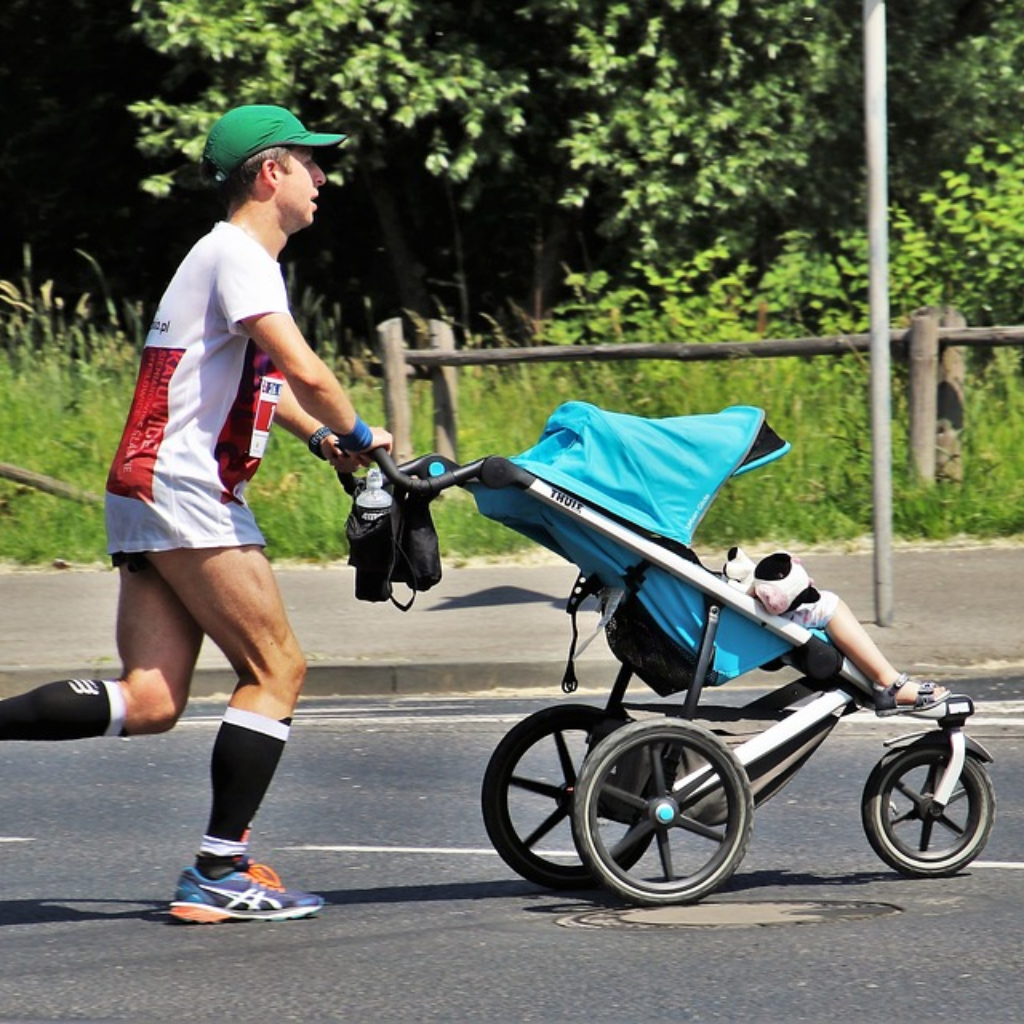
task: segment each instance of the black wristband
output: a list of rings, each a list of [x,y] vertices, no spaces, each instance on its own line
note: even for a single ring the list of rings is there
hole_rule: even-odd
[[[335,434],[334,430],[326,426],[321,426],[308,438],[308,446],[311,453],[323,461],[327,461],[321,450],[322,443],[326,438]]]

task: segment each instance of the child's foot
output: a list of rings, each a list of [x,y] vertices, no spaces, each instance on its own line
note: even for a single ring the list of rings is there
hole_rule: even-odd
[[[884,717],[907,713],[927,711],[942,703],[949,695],[950,691],[931,680],[919,680],[903,673],[888,687],[875,687],[875,712],[880,717]]]

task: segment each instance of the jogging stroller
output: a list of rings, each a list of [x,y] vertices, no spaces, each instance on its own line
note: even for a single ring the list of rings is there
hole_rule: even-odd
[[[781,790],[845,715],[873,706],[872,684],[820,634],[773,614],[701,563],[689,545],[702,518],[728,479],[764,466],[783,456],[791,447],[771,430],[761,409],[735,406],[716,414],[650,420],[571,401],[553,412],[537,445],[510,459],[492,456],[461,467],[432,455],[400,468],[382,464],[394,484],[431,495],[456,484],[469,487],[482,514],[520,532],[575,564],[581,572],[568,601],[576,643],[576,609],[589,594],[599,601],[607,644],[621,667],[604,706],[569,701],[535,712],[512,728],[495,749],[484,775],[481,796],[485,827],[500,857],[521,876],[550,889],[580,888],[599,882],[629,902],[648,906],[694,902],[715,891],[736,871],[747,850],[755,808]],[[862,821],[868,840],[883,862],[911,877],[954,875],[981,853],[993,825],[996,800],[987,770],[991,755],[963,731],[974,705],[967,696],[950,695],[936,707],[913,717],[932,719],[926,730],[892,740],[863,787]],[[706,700],[708,692],[756,669],[785,670],[777,688],[740,707]],[[660,699],[627,700],[627,690],[637,677]],[[571,652],[562,689],[576,688]]]

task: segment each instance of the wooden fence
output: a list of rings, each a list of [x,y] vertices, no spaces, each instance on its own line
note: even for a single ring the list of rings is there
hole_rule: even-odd
[[[684,361],[718,361],[753,358],[820,357],[870,351],[870,334],[749,342],[701,343],[649,343],[614,345],[525,347],[520,348],[456,350],[450,325],[439,321],[428,321],[428,348],[406,348],[400,319],[395,318],[378,326],[387,424],[395,439],[395,452],[400,461],[413,457],[409,380],[428,379],[433,389],[434,451],[458,459],[458,367],[543,362],[616,361],[654,359]],[[913,467],[923,480],[961,480],[963,470],[960,435],[964,425],[964,347],[1024,346],[1024,327],[968,328],[956,312],[925,309],[914,315],[910,329],[890,332],[892,358],[909,363],[909,442]],[[102,496],[25,469],[0,462],[0,477],[66,498],[86,503],[101,502]]]
[[[838,356],[870,351],[871,340],[868,334],[747,342],[699,343],[652,343],[456,350],[449,324],[429,320],[429,348],[407,348],[400,319],[395,318],[378,327],[387,424],[395,439],[395,452],[400,461],[412,457],[409,381],[425,378],[432,384],[434,412],[434,451],[457,460],[458,409],[457,368],[466,366],[558,362],[647,360],[708,361],[765,358]],[[961,480],[963,469],[960,435],[964,425],[964,348],[1024,345],[1024,327],[968,328],[959,313],[928,308],[916,312],[909,328],[890,332],[892,359],[909,363],[909,441],[912,465],[923,481]]]

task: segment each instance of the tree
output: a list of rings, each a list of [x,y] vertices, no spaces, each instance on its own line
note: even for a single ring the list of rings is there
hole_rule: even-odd
[[[137,25],[151,45],[175,60],[179,74],[202,68],[211,83],[197,103],[183,108],[159,98],[133,107],[147,127],[146,144],[152,153],[174,146],[194,162],[199,156],[203,133],[220,111],[243,102],[278,102],[298,109],[309,122],[339,124],[352,136],[338,160],[342,177],[357,180],[376,215],[377,230],[389,257],[400,306],[418,314],[433,313],[428,288],[428,246],[452,254],[455,233],[445,221],[452,214],[446,191],[463,188],[485,166],[503,159],[494,142],[517,134],[522,127],[519,99],[527,88],[523,71],[486,58],[487,25],[493,20],[484,4],[434,3],[400,0],[376,3],[276,0],[185,0],[157,5],[136,1]],[[177,177],[172,171],[151,180],[154,191],[167,191]],[[458,277],[461,268],[449,264],[448,276]]]
[[[136,147],[137,128],[127,109],[128,102],[156,91],[168,64],[129,34],[130,0],[109,0],[102,5],[82,0],[7,0],[0,9],[0,118],[6,127],[0,138],[0,181],[5,201],[5,224],[0,236],[0,274],[16,277],[22,269],[22,249],[29,246],[34,264],[67,287],[95,291],[98,283],[87,261],[75,254],[78,249],[97,259],[111,277],[111,284],[140,286],[139,268],[160,264],[151,256],[153,239],[171,237],[166,225],[175,214],[166,204],[146,202],[137,185],[150,170]]]
[[[13,130],[0,143],[12,221],[0,253],[0,269],[9,268],[26,240],[51,257],[83,247],[128,289],[151,288],[217,210],[209,196],[193,189],[203,136],[218,114],[240,102],[281,102],[312,124],[338,126],[352,135],[328,173],[345,187],[321,205],[319,229],[294,239],[287,258],[301,264],[302,279],[357,310],[370,297],[376,321],[404,309],[432,316],[442,307],[465,323],[477,312],[503,317],[511,307],[526,326],[545,316],[570,267],[628,281],[638,260],[668,271],[723,240],[730,252],[763,268],[794,230],[823,238],[862,224],[863,150],[861,15],[845,0],[516,0],[133,0],[97,5],[81,0],[11,0],[0,13],[0,35],[7,50],[0,67],[0,110]],[[1018,0],[922,0],[914,5],[890,5],[890,193],[904,207],[961,164],[973,145],[1015,131],[1024,82],[1018,74],[1024,31]],[[65,32],[69,7],[77,30]]]

